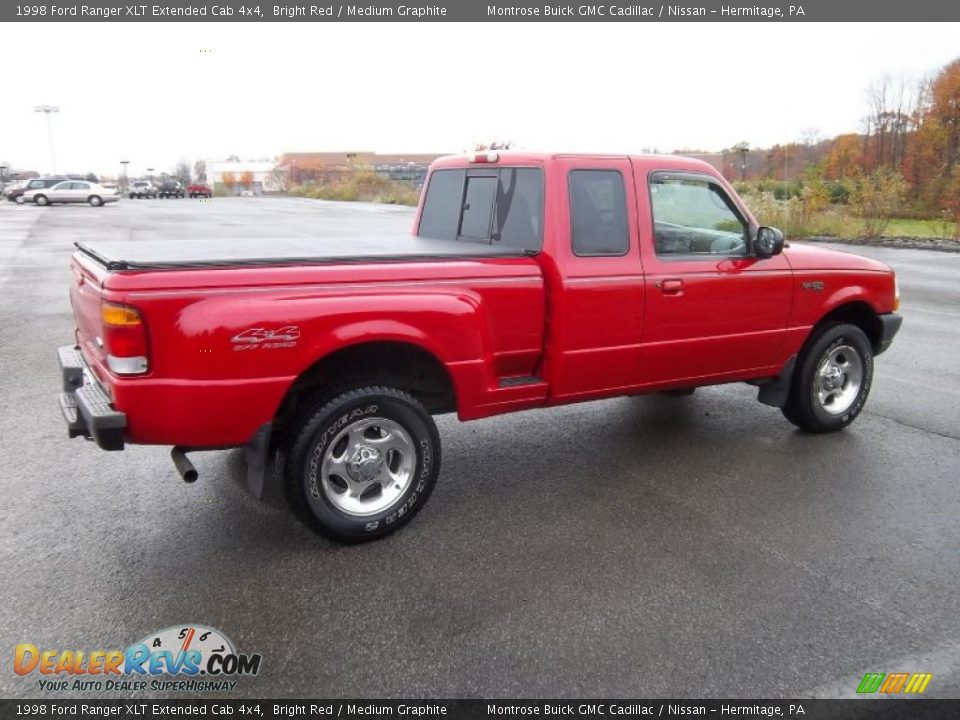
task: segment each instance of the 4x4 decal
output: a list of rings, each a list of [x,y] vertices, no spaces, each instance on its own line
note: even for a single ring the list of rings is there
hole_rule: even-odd
[[[268,349],[279,348],[295,347],[300,337],[300,329],[296,326],[288,325],[276,329],[258,328],[251,328],[234,335],[231,340],[235,350],[248,350],[260,348]]]

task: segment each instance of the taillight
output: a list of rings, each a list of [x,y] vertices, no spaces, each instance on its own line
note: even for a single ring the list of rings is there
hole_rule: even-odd
[[[146,373],[148,368],[146,329],[139,312],[133,307],[104,301],[101,306],[101,317],[104,347],[106,351],[107,365],[112,372],[119,375],[136,375]]]

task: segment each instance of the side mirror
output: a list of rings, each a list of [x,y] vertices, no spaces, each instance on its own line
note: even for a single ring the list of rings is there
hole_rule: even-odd
[[[781,253],[784,247],[784,235],[779,229],[765,226],[758,227],[754,244],[754,252],[757,257],[764,258],[768,258]]]

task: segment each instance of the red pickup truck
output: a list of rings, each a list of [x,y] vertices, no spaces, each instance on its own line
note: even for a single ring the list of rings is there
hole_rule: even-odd
[[[59,349],[64,388],[59,401],[70,435],[92,438],[104,450],[121,450],[126,442],[171,445],[174,462],[185,481],[197,479],[187,451],[245,446],[249,487],[259,496],[275,449],[283,453],[284,482],[292,507],[312,528],[333,539],[348,542],[382,537],[411,519],[432,492],[440,469],[440,440],[432,415],[456,411],[461,420],[606,397],[666,391],[684,395],[699,386],[740,381],[757,385],[760,402],[779,407],[790,422],[813,433],[839,430],[854,420],[866,401],[873,375],[873,357],[888,348],[901,323],[897,285],[893,271],[870,259],[806,245],[786,246],[779,230],[759,226],[728,183],[710,165],[681,157],[560,155],[492,152],[439,159],[430,170],[411,236],[312,240],[182,242],[80,242],[73,257],[70,295],[76,322],[76,343]]]

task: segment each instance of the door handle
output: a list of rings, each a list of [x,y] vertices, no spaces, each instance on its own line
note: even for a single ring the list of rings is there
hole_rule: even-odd
[[[665,279],[657,281],[656,286],[665,294],[678,294],[682,293],[683,287],[683,281],[680,279]]]

